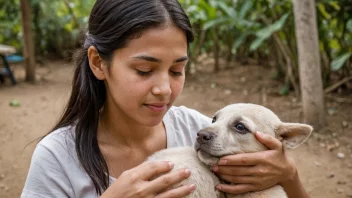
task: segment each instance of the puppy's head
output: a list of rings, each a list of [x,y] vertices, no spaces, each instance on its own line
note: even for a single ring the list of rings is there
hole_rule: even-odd
[[[279,118],[270,110],[262,106],[253,104],[238,103],[236,104],[229,105],[220,110],[216,113],[210,126],[199,131],[197,135],[197,141],[194,148],[197,150],[199,159],[206,164],[211,165],[216,164],[219,158],[227,155],[231,155],[241,153],[246,153],[267,150],[267,148],[258,141],[255,136],[256,131],[258,131],[277,138],[282,142],[284,147],[293,149],[305,141],[313,130],[311,126],[297,123],[289,123],[281,122]]]

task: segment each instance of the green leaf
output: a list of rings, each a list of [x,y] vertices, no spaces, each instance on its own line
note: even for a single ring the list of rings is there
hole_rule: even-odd
[[[351,32],[352,34],[352,19],[349,19],[346,25],[347,30]]]
[[[199,4],[200,8],[205,10],[209,19],[214,19],[216,16],[216,12],[215,8],[211,7],[211,5],[210,5],[205,1],[203,0],[199,2]]]
[[[252,42],[250,46],[250,50],[253,51],[255,50],[266,40],[274,33],[282,29],[290,13],[285,13],[280,19],[274,23],[260,30],[256,33],[257,39]]]
[[[330,18],[331,20],[331,15],[329,14],[328,13],[325,8],[325,5],[323,3],[319,3],[318,5],[318,9],[324,18],[329,20]]]
[[[268,38],[275,32],[281,30],[285,24],[286,21],[289,15],[289,13],[286,13],[277,21],[265,28],[257,32],[257,36],[260,36]]]
[[[342,68],[346,61],[351,57],[352,53],[348,52],[340,56],[333,60],[331,64],[331,68],[333,71],[337,71]]]
[[[254,51],[261,46],[261,44],[267,39],[263,37],[258,37],[251,43],[250,47],[250,51]]]
[[[244,33],[240,35],[235,41],[232,48],[232,51],[234,51],[243,44],[246,40],[247,36],[249,36],[249,35],[248,33]]]
[[[246,2],[243,4],[239,13],[239,18],[244,18],[247,13],[253,6],[253,5],[252,1],[246,0],[248,1],[244,1]]]
[[[21,103],[17,100],[11,100],[9,104],[11,107],[20,107],[21,105]]]
[[[283,85],[285,86],[282,86],[279,92],[279,94],[285,96],[289,94],[289,86],[287,85]]]
[[[219,0],[218,4],[220,8],[227,16],[232,18],[236,18],[236,11],[231,7],[226,4],[227,3],[221,2]]]
[[[338,1],[330,1],[328,2],[331,7],[332,7],[337,11],[341,10],[340,9],[340,6]]]
[[[217,18],[213,20],[211,20],[205,23],[203,29],[206,30],[212,27],[216,26],[225,22],[229,20],[227,17],[221,17]]]

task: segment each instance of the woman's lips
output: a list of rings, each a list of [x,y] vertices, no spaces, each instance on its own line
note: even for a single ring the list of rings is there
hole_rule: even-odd
[[[162,112],[166,110],[167,108],[167,104],[145,104],[146,108],[147,107],[154,112]]]

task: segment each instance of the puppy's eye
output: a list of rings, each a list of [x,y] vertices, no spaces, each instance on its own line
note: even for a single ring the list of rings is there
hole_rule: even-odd
[[[215,123],[217,118],[216,117],[215,115],[212,120],[212,123]]]
[[[249,132],[249,131],[245,126],[245,125],[241,123],[237,123],[235,126],[235,127],[239,132],[244,133]]]

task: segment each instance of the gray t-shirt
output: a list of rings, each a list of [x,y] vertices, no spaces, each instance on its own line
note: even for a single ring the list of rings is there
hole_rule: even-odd
[[[74,133],[74,127],[71,126],[58,129],[47,136],[39,142],[33,154],[30,167],[21,197],[24,198],[61,198],[65,197],[76,198],[94,198],[98,197],[93,184],[90,178],[85,171],[78,160],[75,148]],[[172,107],[163,118],[163,122],[166,128],[167,142],[167,148],[186,146],[192,146],[196,138],[196,133],[201,129],[207,126],[211,123],[211,119],[194,110],[182,106],[180,107]],[[111,183],[115,179],[111,177]]]

